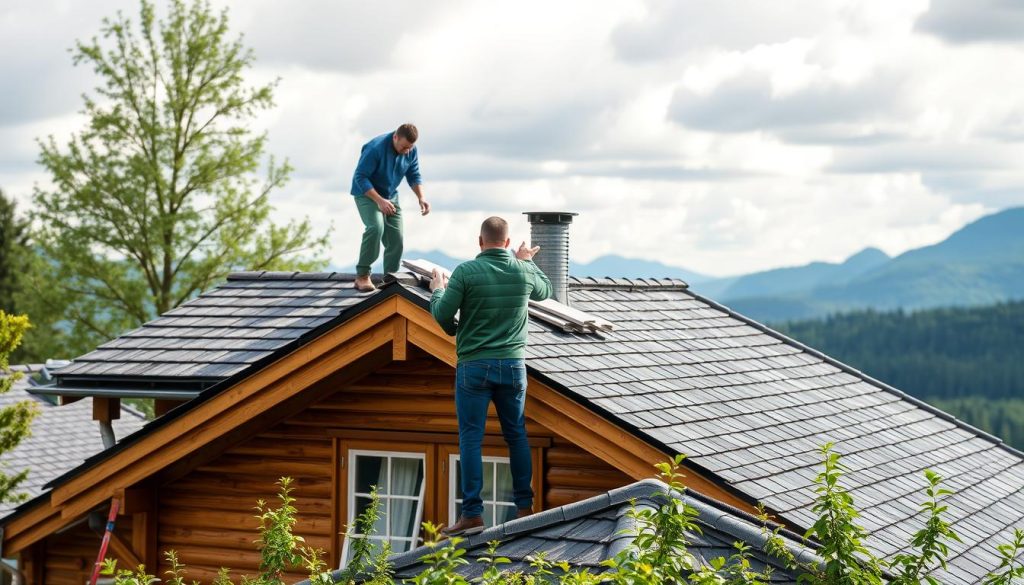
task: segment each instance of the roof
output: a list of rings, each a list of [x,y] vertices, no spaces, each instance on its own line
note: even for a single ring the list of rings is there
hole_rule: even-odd
[[[667,453],[680,452],[752,501],[762,501],[789,525],[806,528],[813,522],[811,485],[820,463],[819,446],[833,441],[851,472],[845,477],[872,537],[868,544],[883,556],[900,550],[924,523],[918,508],[925,482],[921,472],[928,467],[942,475],[957,494],[948,499],[950,517],[964,542],[951,545],[949,573],[937,575],[946,583],[972,583],[997,564],[994,545],[1011,540],[1013,527],[1024,522],[1024,456],[996,438],[691,291],[679,280],[571,278],[570,305],[614,323],[614,332],[575,335],[532,320],[529,327],[528,365],[531,374]],[[402,294],[426,307],[428,295],[415,279],[389,284],[372,294],[353,291],[349,275],[334,273],[259,273],[233,273],[225,284],[78,359],[55,374],[65,386],[133,380],[158,386],[165,381],[214,381],[243,376],[391,294]]]
[[[573,569],[601,573],[609,569],[600,563],[616,556],[634,541],[636,526],[629,513],[634,504],[637,509],[652,508],[664,502],[658,496],[673,495],[697,512],[694,518],[700,530],[689,534],[689,551],[700,563],[707,565],[717,557],[728,557],[735,553],[733,542],[743,542],[751,547],[751,569],[759,572],[770,566],[772,574],[771,583],[794,584],[798,581],[783,563],[762,553],[766,537],[754,519],[744,513],[690,491],[683,493],[673,492],[661,481],[651,479],[634,483],[591,498],[507,522],[466,539],[457,546],[466,550],[465,557],[470,564],[457,567],[457,572],[469,579],[479,577],[486,566],[476,561],[486,555],[490,541],[498,541],[497,556],[508,558],[511,562],[500,566],[501,570],[531,572],[529,557],[543,553],[548,561],[568,563]],[[433,549],[425,546],[390,557],[396,579],[411,579],[426,567],[419,560]],[[806,562],[820,562],[813,554],[800,548],[793,539],[786,539],[793,553]],[[298,585],[309,585],[307,580]]]
[[[31,435],[25,439],[13,450],[5,454],[0,460],[6,473],[17,473],[26,468],[30,470],[26,480],[19,485],[17,491],[27,493],[30,499],[40,495],[44,490],[44,484],[76,467],[88,458],[103,450],[102,439],[97,425],[92,419],[92,398],[85,398],[61,407],[28,392],[35,382],[29,376],[43,371],[42,365],[19,365],[10,368],[26,375],[16,382],[8,393],[0,394],[0,409],[24,400],[30,400],[38,405],[40,412],[31,425]],[[146,422],[143,415],[130,407],[122,406],[120,419],[114,420],[115,437],[123,437],[141,428]],[[16,508],[17,504],[0,503],[0,518],[6,516]]]
[[[373,293],[360,293],[351,288],[354,275],[337,273],[307,273],[298,278],[292,273],[231,273],[226,283],[85,354],[55,373],[62,386],[113,385],[124,384],[146,386],[153,382],[170,382],[190,385],[196,394],[204,387],[243,371],[298,338],[337,317],[341,311],[358,303]]]

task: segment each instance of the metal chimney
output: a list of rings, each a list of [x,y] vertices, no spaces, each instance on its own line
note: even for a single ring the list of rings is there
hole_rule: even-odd
[[[567,212],[525,212],[531,225],[531,246],[540,246],[540,250],[534,261],[550,280],[553,286],[553,299],[568,305],[569,232],[569,227],[577,213]]]

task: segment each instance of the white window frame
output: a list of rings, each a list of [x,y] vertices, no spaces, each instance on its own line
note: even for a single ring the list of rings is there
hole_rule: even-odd
[[[448,481],[449,485],[448,494],[448,517],[449,526],[454,524],[457,520],[456,514],[457,504],[461,501],[457,497],[458,491],[457,480],[460,457],[460,453],[450,453],[448,464]],[[510,457],[488,456],[484,455],[482,458],[482,462],[503,463],[510,466]],[[488,501],[484,500],[484,504],[494,504],[495,515],[496,513],[498,504],[506,505],[510,504],[514,506],[515,501],[505,502],[506,501],[499,502],[495,500]],[[495,466],[493,481],[495,497],[497,494],[497,469]],[[485,525],[489,527],[495,525],[493,516],[489,521],[485,521]]]
[[[417,529],[413,537],[394,537],[390,535],[391,525],[389,513],[391,499],[412,500],[417,500],[414,526],[419,527],[422,523],[424,503],[424,497],[428,474],[426,454],[422,452],[386,451],[359,449],[348,449],[346,456],[348,462],[347,519],[346,526],[353,526],[356,518],[356,497],[371,497],[368,493],[355,493],[356,457],[363,456],[382,457],[386,458],[388,467],[387,474],[389,485],[389,493],[391,489],[391,458],[417,459],[421,461],[423,475],[418,496],[393,496],[389,494],[381,497],[383,512],[385,519],[385,535],[374,535],[370,538],[390,542],[395,539],[411,543],[413,549],[423,542]],[[344,568],[350,544],[350,538],[345,538],[341,556],[339,568]]]

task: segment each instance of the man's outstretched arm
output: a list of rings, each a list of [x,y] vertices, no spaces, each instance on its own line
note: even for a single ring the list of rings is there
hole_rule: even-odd
[[[462,303],[464,289],[460,272],[457,267],[450,278],[446,278],[436,270],[431,285],[432,294],[430,302],[430,310],[433,317],[448,335],[454,336],[458,330],[455,320],[455,315]]]

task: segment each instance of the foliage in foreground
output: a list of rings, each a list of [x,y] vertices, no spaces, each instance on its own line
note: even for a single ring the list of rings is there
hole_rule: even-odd
[[[27,316],[10,315],[0,308],[0,395],[6,394],[21,376],[21,372],[11,372],[9,366],[9,356],[20,343],[23,336],[30,326]],[[22,440],[30,435],[30,423],[38,413],[37,405],[29,400],[24,400],[0,409],[0,457],[16,448]],[[0,502],[13,503],[23,502],[27,495],[16,491],[19,484],[27,478],[29,469],[16,472],[12,475],[5,473],[3,464],[0,462]]]
[[[941,501],[953,492],[941,487],[942,478],[931,470],[925,471],[925,500],[919,505],[924,524],[904,549],[890,559],[876,558],[867,546],[869,535],[857,522],[858,514],[852,496],[840,482],[847,470],[830,443],[821,448],[823,466],[814,483],[816,521],[804,535],[804,545],[813,542],[818,561],[808,562],[796,542],[783,536],[781,527],[772,528],[768,514],[761,512],[764,551],[754,551],[747,543],[735,542],[733,554],[701,562],[689,551],[692,537],[701,533],[696,510],[679,497],[686,489],[681,471],[683,456],[656,465],[658,476],[670,489],[633,504],[627,514],[633,526],[625,531],[632,541],[621,553],[603,563],[605,571],[598,574],[547,559],[543,554],[527,557],[528,571],[502,569],[511,561],[497,554],[499,542],[490,542],[487,553],[474,561],[483,565],[480,576],[468,580],[458,572],[470,563],[460,537],[442,541],[437,524],[424,522],[427,548],[421,558],[422,572],[402,582],[414,585],[648,585],[671,584],[714,585],[769,585],[774,568],[754,560],[755,552],[762,552],[807,585],[939,585],[933,572],[946,567],[950,543],[961,541],[944,516],[948,509]],[[257,542],[262,558],[258,577],[241,576],[242,585],[284,585],[285,571],[304,569],[312,585],[394,585],[396,581],[388,561],[388,546],[374,553],[369,538],[381,513],[375,490],[371,504],[346,533],[353,555],[346,569],[331,573],[323,562],[324,551],[306,546],[303,538],[293,533],[297,513],[289,477],[281,479],[276,509],[259,501],[260,538]],[[1024,530],[1016,530],[1014,541],[997,547],[1000,563],[985,578],[984,585],[1010,585],[1024,578]],[[133,571],[117,569],[115,561],[107,560],[104,573],[113,576],[115,585],[142,585],[157,582],[141,565]],[[185,585],[185,570],[174,551],[167,551],[169,584]],[[213,585],[232,584],[230,570],[223,568]]]

